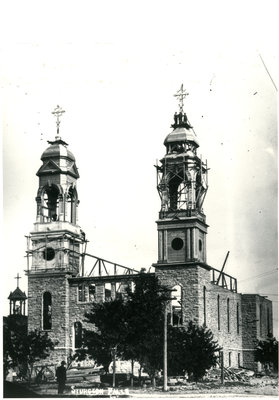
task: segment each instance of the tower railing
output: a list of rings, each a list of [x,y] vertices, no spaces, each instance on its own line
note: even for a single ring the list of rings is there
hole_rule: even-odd
[[[228,274],[227,274],[216,269],[211,267],[211,282],[216,285],[220,286],[231,291],[235,293],[237,293],[237,279]]]

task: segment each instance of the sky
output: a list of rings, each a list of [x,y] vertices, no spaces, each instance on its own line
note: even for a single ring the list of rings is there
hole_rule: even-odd
[[[41,165],[40,156],[56,133],[55,119],[51,113],[58,104],[65,110],[60,127],[61,136],[75,156],[80,175],[78,183],[79,204],[79,224],[89,239],[87,251],[96,256],[136,269],[149,268],[157,259],[157,240],[156,221],[161,206],[156,187],[156,172],[154,166],[165,154],[164,139],[170,132],[174,113],[179,108],[174,95],[183,83],[188,93],[184,108],[200,142],[199,154],[209,162],[209,190],[203,205],[209,226],[207,238],[207,262],[215,268],[221,269],[226,253],[231,251],[224,271],[237,278],[239,292],[267,295],[274,303],[274,325],[278,324],[277,272],[277,77],[278,63],[275,1],[206,1],[78,1],[26,1],[6,1],[0,20],[1,98],[3,184],[2,249],[3,259],[2,302],[4,315],[8,312],[8,295],[16,286],[15,275],[20,273],[20,287],[27,292],[26,261],[26,236],[32,231],[36,213],[37,171]]]

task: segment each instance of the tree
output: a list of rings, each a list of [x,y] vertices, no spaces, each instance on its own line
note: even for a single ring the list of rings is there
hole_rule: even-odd
[[[196,325],[191,321],[188,325],[188,327],[169,327],[168,340],[168,375],[183,375],[187,372],[190,377],[197,381],[205,375],[206,371],[217,364],[218,356],[217,352],[218,352],[222,349],[214,339],[212,331],[203,326]]]
[[[272,364],[275,371],[278,371],[278,342],[274,336],[273,338],[271,334],[267,339],[262,341],[258,341],[256,348],[255,355],[255,360],[260,362],[266,366]]]
[[[103,303],[93,303],[91,312],[86,314],[87,322],[91,323],[95,328],[85,331],[82,349],[78,351],[78,359],[84,359],[87,355],[108,371],[114,349],[118,358],[128,360],[138,361],[143,368],[149,375],[155,385],[155,376],[163,367],[163,349],[164,315],[165,309],[170,299],[170,290],[161,284],[155,275],[140,273],[135,280],[135,291],[128,289],[125,298]],[[188,328],[169,326],[169,342],[168,346],[169,360],[169,372],[173,375],[188,373],[196,380],[202,377],[208,369],[216,364],[218,357],[216,353],[221,349],[213,338],[212,332],[204,327],[200,327],[190,322]]]
[[[164,315],[165,306],[170,296],[169,290],[165,286],[161,285],[158,279],[155,275],[146,274],[141,272],[135,281],[135,291],[127,290],[127,304],[128,332],[124,348],[123,355],[125,359],[132,359],[137,360],[144,369],[149,375],[155,385],[155,378],[158,372],[163,366],[163,337]]]
[[[82,348],[77,351],[75,356],[80,360],[84,359],[88,356],[96,361],[97,364],[103,366],[107,373],[114,355],[120,357],[122,354],[122,346],[125,340],[127,333],[127,328],[126,307],[123,299],[118,299],[113,301],[101,303],[93,303],[91,311],[85,314],[86,320],[95,327],[91,330],[84,330],[84,334]]]
[[[17,368],[19,374],[22,378],[30,380],[33,372],[34,363],[42,359],[46,359],[54,348],[55,342],[54,344],[47,334],[37,330],[26,333],[23,328],[21,331],[14,328],[12,324],[7,323],[4,326],[3,344],[4,350],[4,365],[5,373],[7,373],[10,368]]]
[[[7,317],[3,317],[3,356],[4,376],[6,377],[9,371],[9,369],[13,367],[13,360],[11,356],[13,355],[13,338],[16,336],[14,335],[23,337],[27,336],[27,317],[25,316],[12,314]]]
[[[153,380],[157,372],[162,368],[163,356],[163,323],[165,302],[169,299],[169,293],[166,288],[159,284],[158,277],[142,273],[136,278],[135,285],[135,291],[133,292],[128,288],[123,298],[103,303],[93,303],[92,308],[90,313],[85,314],[86,321],[92,324],[92,330],[85,330],[84,335],[82,348],[76,352],[76,357],[80,360],[88,356],[93,359],[108,372],[109,365],[113,358],[113,354],[121,359],[138,361]]]

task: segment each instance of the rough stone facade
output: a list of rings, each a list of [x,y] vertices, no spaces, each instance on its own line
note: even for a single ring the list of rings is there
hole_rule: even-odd
[[[58,363],[59,361],[66,360],[68,355],[69,341],[69,310],[70,306],[69,299],[69,283],[66,274],[57,274],[46,273],[40,274],[29,275],[28,284],[28,330],[31,331],[36,329],[46,331],[53,342],[57,342],[56,349],[49,361],[50,362]],[[50,292],[52,298],[51,305],[51,329],[43,329],[43,296],[45,292]]]
[[[260,365],[254,360],[254,351],[253,351],[258,340],[264,340],[273,332],[272,309],[272,302],[264,297],[257,294],[242,294],[242,308],[243,330],[243,359],[247,368],[255,369],[259,369]]]

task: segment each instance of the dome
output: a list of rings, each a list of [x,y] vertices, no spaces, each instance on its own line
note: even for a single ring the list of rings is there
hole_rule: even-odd
[[[193,142],[195,143],[197,147],[199,147],[199,143],[196,135],[192,129],[189,129],[189,130],[184,127],[178,127],[173,130],[166,138],[164,142],[165,147],[166,146],[171,143],[178,142],[184,142],[182,143],[189,142]]]
[[[50,145],[43,153],[40,160],[44,160],[50,158],[54,158],[61,157],[69,159],[75,162],[75,158],[72,152],[67,149],[67,143],[60,139],[56,138],[56,140],[52,142],[50,141],[47,142],[51,144]]]

